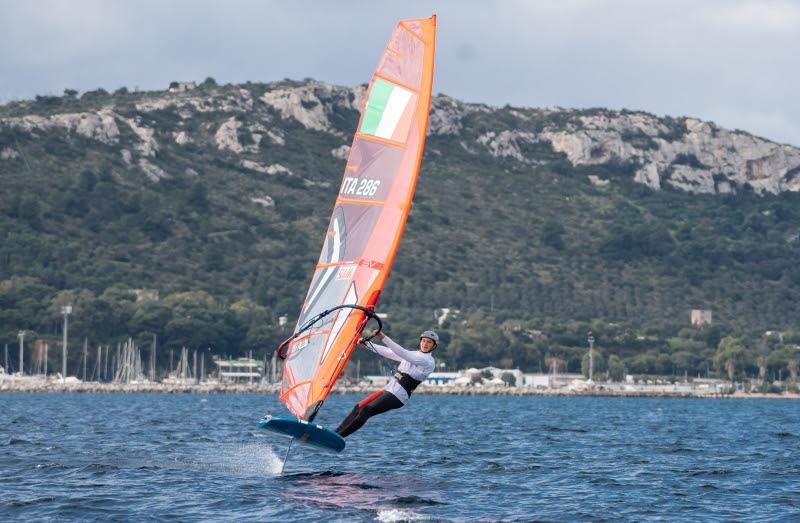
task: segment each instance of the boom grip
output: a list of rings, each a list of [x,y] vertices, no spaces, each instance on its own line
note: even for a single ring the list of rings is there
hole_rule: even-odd
[[[276,350],[277,357],[282,360],[286,360],[289,343],[311,328],[316,323],[323,318],[335,311],[340,309],[349,308],[362,311],[367,317],[358,330],[359,337],[361,332],[366,325],[367,319],[375,319],[378,324],[378,329],[376,333],[381,331],[383,326],[381,321],[374,311],[374,307],[366,307],[355,304],[342,304],[322,312],[309,320],[291,336],[282,342]],[[373,335],[368,339],[372,339]]]

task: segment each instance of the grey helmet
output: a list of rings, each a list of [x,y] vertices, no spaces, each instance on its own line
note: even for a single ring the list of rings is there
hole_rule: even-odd
[[[428,338],[434,341],[437,346],[439,342],[439,338],[438,336],[434,331],[430,330],[426,330],[420,334],[420,339],[424,338]]]

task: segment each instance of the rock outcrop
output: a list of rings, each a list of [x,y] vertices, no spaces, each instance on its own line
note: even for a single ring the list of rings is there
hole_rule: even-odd
[[[532,133],[514,130],[507,130],[497,133],[490,131],[478,137],[476,142],[486,148],[493,157],[510,157],[522,162],[534,162],[535,159],[527,157],[523,153],[520,148],[523,143],[534,143],[538,141],[536,136]]]
[[[274,175],[281,173],[291,175],[293,174],[291,170],[284,166],[279,164],[263,165],[251,160],[244,160],[240,163],[244,168],[265,174]]]
[[[17,151],[9,147],[4,147],[0,153],[0,159],[5,160],[11,160],[15,159],[20,155]]]
[[[238,130],[242,124],[235,117],[231,117],[221,125],[215,134],[215,139],[218,149],[223,150],[227,149],[235,153],[241,153],[245,150],[238,138]]]
[[[144,158],[141,158],[138,163],[139,167],[148,179],[154,182],[158,182],[162,179],[170,177],[165,171],[156,165]]]
[[[261,101],[273,109],[284,119],[293,119],[309,129],[337,134],[342,134],[333,128],[330,118],[336,109],[360,110],[363,101],[364,89],[360,87],[350,89],[317,82],[309,82],[304,85],[293,87],[285,87],[269,90],[260,97]]]
[[[740,131],[729,131],[693,118],[661,118],[645,113],[632,111],[502,108],[465,103],[441,94],[432,99],[429,127],[430,135],[452,140],[469,154],[487,155],[537,166],[553,159],[542,151],[560,154],[574,166],[625,164],[633,174],[632,181],[658,191],[667,187],[699,194],[724,194],[738,191],[747,186],[759,194],[800,190],[800,148],[771,142]],[[351,129],[364,102],[365,86],[347,88],[314,81],[203,88],[180,92],[136,94],[133,103],[118,108],[112,104],[94,111],[60,113],[47,116],[25,114],[0,118],[0,130],[6,128],[38,135],[57,129],[100,144],[120,147],[124,164],[141,166],[152,180],[161,175],[133,157],[154,159],[159,151],[159,140],[181,146],[211,144],[217,149],[243,156],[241,166],[271,175],[282,171],[273,163],[259,163],[270,148],[286,146],[290,133],[287,126],[299,124],[306,129],[334,136],[339,144],[329,149],[331,156],[342,161],[348,159]],[[0,160],[14,160],[21,152],[10,142],[0,150]],[[329,182],[304,180],[306,184],[324,184]],[[126,127],[131,130],[136,139],[131,142]]]
[[[756,192],[779,193],[785,191],[800,191],[800,180],[786,176],[800,165],[800,149],[786,145],[781,145],[741,132],[721,129],[709,123],[689,118],[675,121],[671,129],[653,115],[612,113],[595,116],[582,116],[578,125],[573,124],[562,130],[541,132],[541,138],[551,143],[554,150],[564,153],[574,165],[596,165],[612,161],[633,162],[640,166],[634,180],[657,190],[665,184],[694,193],[730,193],[734,186],[749,185]]]
[[[119,129],[116,122],[116,116],[111,110],[101,110],[94,113],[70,113],[58,114],[48,117],[33,115],[0,119],[0,127],[11,127],[29,132],[46,131],[56,128],[61,128],[80,136],[106,144],[116,144],[119,140]]]
[[[215,94],[201,95],[181,93],[174,93],[166,94],[160,93],[156,96],[149,96],[135,105],[137,111],[144,113],[169,109],[178,110],[178,114],[191,116],[192,112],[207,113],[217,112],[224,113],[241,113],[252,112],[254,107],[254,100],[249,90],[241,88],[234,91],[226,91]]]
[[[275,203],[273,198],[267,195],[259,197],[251,197],[251,201],[265,208],[275,207]]]
[[[342,160],[347,160],[350,152],[350,145],[343,145],[331,151],[331,155],[335,158]]]
[[[184,145],[192,141],[187,132],[185,131],[178,132],[173,132],[172,135],[176,144],[180,145]]]
[[[123,120],[140,140],[140,142],[133,147],[142,155],[145,156],[154,157],[159,147],[154,137],[156,131],[152,128],[149,128],[141,124],[137,119],[131,118],[123,118]]]

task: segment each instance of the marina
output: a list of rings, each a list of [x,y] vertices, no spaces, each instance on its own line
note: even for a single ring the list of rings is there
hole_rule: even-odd
[[[706,388],[693,387],[689,384],[681,385],[660,385],[633,387],[624,387],[607,384],[589,388],[548,388],[524,386],[508,386],[492,385],[479,387],[467,385],[438,385],[422,384],[414,393],[418,395],[495,396],[563,396],[584,397],[588,396],[621,397],[698,398],[741,399],[800,399],[800,394],[788,392],[777,394],[737,391],[720,392]],[[34,377],[0,377],[0,392],[42,392],[115,393],[156,393],[179,394],[187,393],[210,394],[276,394],[280,392],[280,384],[246,383],[224,383],[214,380],[199,383],[174,381],[170,382],[111,383],[83,382],[71,377],[64,382],[58,378],[45,379]],[[337,383],[333,389],[332,394],[366,394],[376,391],[375,385]]]

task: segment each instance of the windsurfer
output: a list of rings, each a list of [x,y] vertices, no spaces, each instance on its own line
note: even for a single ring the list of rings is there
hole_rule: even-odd
[[[425,331],[420,335],[419,350],[409,351],[398,344],[380,331],[376,334],[386,345],[381,345],[372,343],[362,338],[360,343],[382,356],[400,363],[396,371],[385,388],[369,396],[357,404],[336,430],[339,435],[346,437],[361,428],[370,417],[395,409],[403,407],[413,391],[435,369],[435,362],[431,353],[438,345],[439,339],[437,334],[432,331]]]

